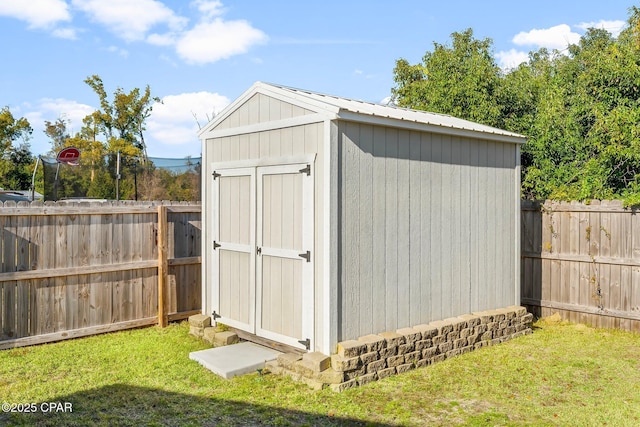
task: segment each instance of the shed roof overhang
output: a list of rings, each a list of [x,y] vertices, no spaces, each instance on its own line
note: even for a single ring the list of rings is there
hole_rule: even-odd
[[[201,140],[220,137],[288,127],[331,120],[341,120],[427,132],[519,144],[526,142],[526,137],[519,134],[446,115],[360,101],[312,92],[260,82],[256,82],[203,128],[198,134]],[[252,124],[240,127],[216,130],[216,126],[224,120],[245,102],[258,93],[283,101],[314,112],[315,113],[275,121]]]

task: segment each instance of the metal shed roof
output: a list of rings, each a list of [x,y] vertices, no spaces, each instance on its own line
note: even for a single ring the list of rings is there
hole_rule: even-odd
[[[507,142],[524,143],[527,139],[523,135],[443,114],[397,107],[341,97],[269,83],[256,82],[253,86],[202,129],[200,133],[201,136],[210,130],[250,97],[257,93],[262,93],[285,101],[289,100],[304,104],[310,109],[319,112],[324,112],[332,119],[338,119],[382,125],[403,127],[411,129],[443,133],[447,133],[479,137],[478,133],[482,134],[482,138],[499,140]]]

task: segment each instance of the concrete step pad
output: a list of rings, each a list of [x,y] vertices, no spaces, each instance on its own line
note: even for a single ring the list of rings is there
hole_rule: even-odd
[[[272,349],[249,342],[243,342],[237,344],[198,351],[190,353],[189,358],[197,362],[218,375],[224,378],[229,379],[235,376],[246,374],[264,368],[267,361],[275,360],[282,353]]]

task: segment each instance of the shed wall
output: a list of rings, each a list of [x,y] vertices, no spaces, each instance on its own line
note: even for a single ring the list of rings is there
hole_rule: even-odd
[[[300,154],[316,154],[314,171],[315,192],[314,196],[315,212],[315,249],[314,253],[315,269],[315,306],[316,348],[320,349],[324,344],[321,340],[324,324],[321,318],[323,310],[322,290],[323,278],[323,257],[322,234],[325,227],[323,212],[325,203],[323,202],[324,186],[323,172],[325,160],[324,145],[324,121],[305,125],[210,139],[205,141],[203,151],[204,161],[203,204],[211,209],[212,174],[211,163],[228,161],[277,159]],[[257,94],[235,111],[215,129],[229,129],[236,127],[248,126],[257,122],[289,118],[291,114],[307,114],[309,111],[274,99]],[[203,284],[208,291],[203,297],[203,313],[208,314],[212,313],[211,300],[211,279],[213,275],[211,261],[206,257]],[[210,229],[204,227],[204,241],[209,242],[202,255],[206,255],[211,249],[212,235]]]
[[[339,128],[339,239],[338,339],[343,340],[445,318],[475,311],[514,305],[516,298],[514,248],[517,230],[515,209],[517,146],[513,144],[479,140],[340,121]]]

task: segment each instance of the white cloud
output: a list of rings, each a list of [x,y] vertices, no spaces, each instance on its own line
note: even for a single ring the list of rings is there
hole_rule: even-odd
[[[72,5],[89,15],[91,19],[106,26],[117,35],[127,41],[143,40],[147,32],[152,28],[159,25],[166,25],[172,30],[180,30],[186,25],[187,19],[176,15],[173,11],[157,0],[72,0]]]
[[[69,13],[67,3],[63,0],[2,0],[0,3],[0,15],[15,18],[27,22],[30,28],[50,28],[59,22],[64,21],[71,21],[71,16]]]
[[[209,63],[247,52],[252,45],[267,41],[267,36],[261,31],[252,27],[249,23],[243,20],[224,21],[218,17],[211,22],[202,22],[183,34],[177,42],[176,49],[179,56],[189,63],[200,64]]]
[[[176,35],[173,33],[169,33],[161,34],[153,33],[148,36],[146,40],[149,44],[160,46],[170,46],[175,44],[176,39]]]
[[[200,143],[197,137],[198,125],[204,127],[207,121],[229,104],[229,99],[218,93],[204,92],[187,93],[167,96],[162,99],[162,103],[154,103],[151,115],[147,121],[147,135],[146,140],[150,155],[168,157],[183,157],[187,155],[198,155],[200,151]]]
[[[26,117],[34,130],[32,144],[32,152],[36,154],[43,154],[50,150],[51,147],[44,133],[45,125],[45,121],[55,122],[59,117],[67,121],[67,129],[71,135],[79,132],[83,124],[82,121],[85,117],[95,111],[94,107],[71,100],[60,98],[44,98],[37,101],[35,105],[27,103],[23,104],[19,110],[24,112],[24,117]]]
[[[595,28],[604,29],[611,33],[613,37],[617,37],[625,26],[626,26],[626,22],[621,20],[602,20],[595,22],[583,22],[575,26],[580,29],[585,30],[591,28]]]
[[[580,34],[572,31],[569,25],[565,24],[561,24],[556,26],[545,29],[533,29],[527,32],[520,32],[512,39],[513,43],[519,46],[534,46],[537,48],[546,47],[544,48],[562,50],[567,48],[570,44],[574,44],[578,42],[580,38]]]
[[[89,15],[92,20],[103,25],[120,38],[130,42],[143,40],[152,45],[168,47],[173,47],[180,58],[191,64],[202,64],[214,62],[247,52],[251,46],[266,41],[267,37],[263,32],[253,27],[246,20],[225,20],[221,17],[225,12],[222,2],[217,0],[195,0],[191,4],[198,12],[200,20],[194,25],[188,27],[188,19],[178,15],[158,0],[138,0],[134,2],[129,0],[72,0],[73,6]],[[150,32],[157,27],[160,31]]]
[[[198,11],[198,20],[191,25],[188,18],[179,15],[159,0],[70,0],[70,4],[66,0],[0,0],[0,14],[23,20],[29,23],[30,28],[42,28],[51,29],[53,36],[66,39],[77,39],[77,29],[69,27],[55,27],[58,23],[72,19],[69,9],[70,5],[74,11],[85,13],[90,20],[103,26],[118,37],[128,42],[141,41],[158,46],[173,48],[180,58],[191,64],[201,64],[210,63],[236,55],[246,53],[253,45],[265,42],[268,38],[266,34],[244,20],[225,20],[222,16],[226,11],[220,0],[193,0],[190,5]],[[121,49],[117,52],[122,54],[125,50]]]
[[[55,37],[64,39],[75,40],[77,39],[77,30],[73,28],[57,28],[52,31],[52,35]]]
[[[510,49],[509,51],[503,51],[497,52],[495,56],[497,57],[499,67],[503,70],[509,70],[519,67],[517,66],[529,60],[528,53],[514,49]]]
[[[120,56],[125,58],[129,56],[129,52],[125,49],[115,46],[109,46],[107,49],[107,51],[114,53],[115,53]]]
[[[192,2],[192,6],[196,7],[198,11],[202,14],[209,20],[216,17],[221,16],[224,12],[223,5],[221,1],[215,0],[195,0]]]
[[[88,115],[95,111],[94,107],[72,100],[68,100],[63,98],[44,98],[38,101],[37,108],[38,111],[45,120],[53,121],[59,118],[63,118],[68,121],[69,130],[75,132],[79,131],[82,126],[82,120]]]

